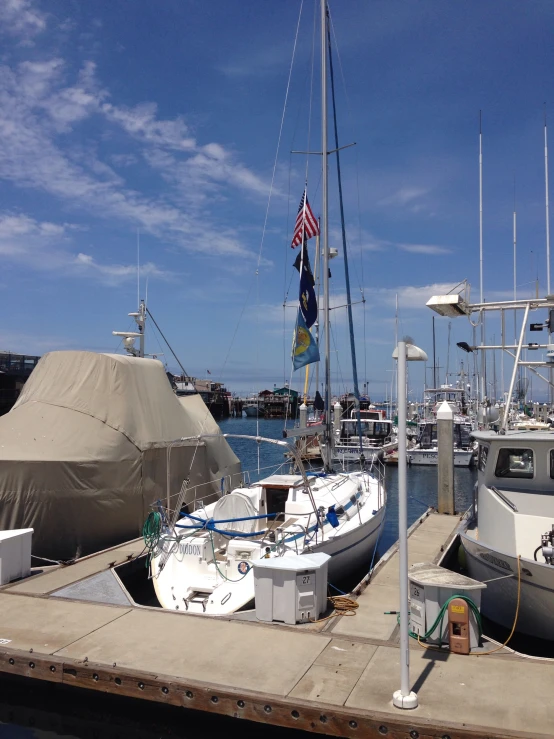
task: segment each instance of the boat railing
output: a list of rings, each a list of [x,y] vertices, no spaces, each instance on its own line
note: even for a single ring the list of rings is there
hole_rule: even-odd
[[[383,460],[379,459],[374,459],[368,467],[368,470],[376,479],[378,483],[378,509],[382,507],[384,501],[385,479],[385,465]]]
[[[362,446],[365,448],[380,448],[386,441],[386,437],[377,439],[366,437],[362,437]],[[338,440],[335,444],[335,448],[360,448],[360,444],[359,437],[353,437],[352,440]]]

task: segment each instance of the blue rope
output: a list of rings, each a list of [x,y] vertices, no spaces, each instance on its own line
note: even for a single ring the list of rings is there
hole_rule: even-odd
[[[189,514],[185,514],[185,516],[200,523],[191,525],[179,524],[175,524],[175,528],[201,530],[203,529],[229,537],[233,536],[245,538],[254,537],[258,537],[263,533],[259,531],[250,533],[240,532],[232,530],[223,530],[218,528],[216,524],[230,523],[243,521],[273,518],[278,514],[276,512],[269,514],[264,514],[255,516],[232,519],[217,520],[211,519],[202,519],[196,516]]]

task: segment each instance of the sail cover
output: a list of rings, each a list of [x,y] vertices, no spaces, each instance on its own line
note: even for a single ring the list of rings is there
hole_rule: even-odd
[[[221,432],[199,395],[179,399],[172,391],[161,362],[150,359],[79,351],[49,352],[39,362],[12,410],[0,418],[0,529],[33,528],[33,554],[58,560],[81,556],[138,536],[152,504],[159,500],[166,505],[168,492],[167,465],[169,457],[170,481],[169,488],[170,502],[175,502],[184,480],[188,480],[185,503],[194,508],[194,499],[212,502],[222,487],[228,490],[237,483],[241,464],[223,437],[196,441],[178,441],[184,437]]]

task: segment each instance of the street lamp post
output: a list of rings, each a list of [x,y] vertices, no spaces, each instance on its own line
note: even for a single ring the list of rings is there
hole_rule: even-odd
[[[427,361],[427,356],[425,352],[412,344],[400,341],[393,353],[393,358],[398,360],[397,368],[398,372],[397,386],[398,408],[398,503],[400,594],[400,639],[401,685],[400,690],[395,691],[393,695],[393,704],[397,707],[403,709],[412,709],[417,707],[418,703],[417,695],[410,689],[409,670],[409,636],[408,619],[409,615],[408,594],[408,585],[407,514],[407,452],[406,445],[407,441],[406,432],[407,410],[407,361]]]

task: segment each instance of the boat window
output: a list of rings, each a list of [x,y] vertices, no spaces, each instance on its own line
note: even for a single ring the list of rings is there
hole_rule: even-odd
[[[436,424],[427,423],[422,425],[418,439],[421,448],[423,449],[432,447],[436,443],[437,435],[437,428]]]
[[[485,470],[488,454],[489,447],[485,445],[479,445],[478,462],[478,468],[481,472]]]
[[[523,478],[530,479],[534,477],[534,457],[532,449],[505,448],[501,448],[498,455],[495,472],[495,477],[508,478]]]

